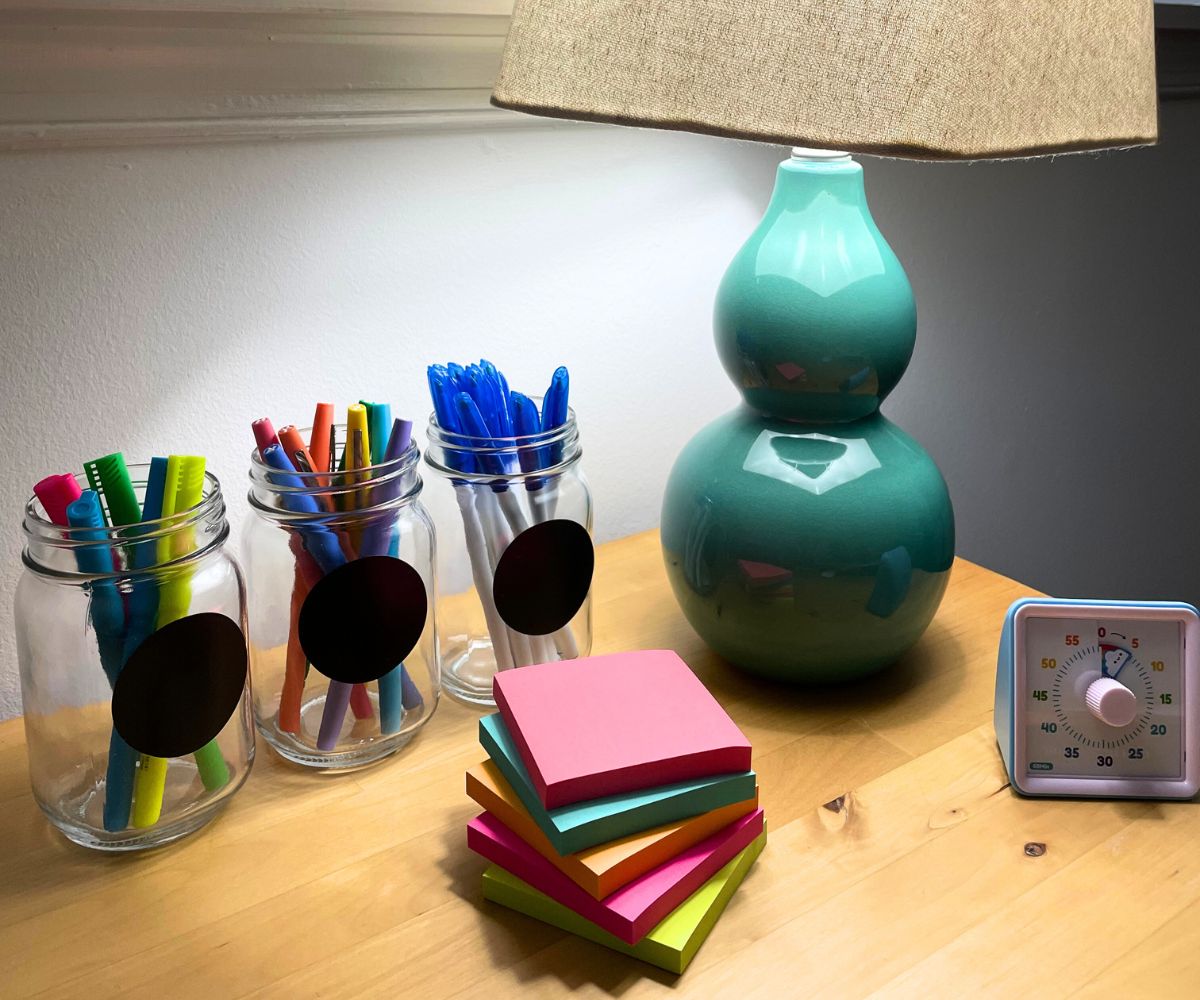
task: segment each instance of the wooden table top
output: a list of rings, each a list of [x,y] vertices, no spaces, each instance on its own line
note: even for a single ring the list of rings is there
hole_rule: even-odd
[[[484,756],[476,741],[477,713],[444,699],[430,724],[406,749],[380,766],[350,774],[320,776],[286,764],[263,745],[249,781],[226,811],[200,833],[160,851],[114,858],[75,847],[50,828],[30,798],[21,721],[0,724],[0,995],[92,998],[393,997],[623,996],[766,997],[945,996],[1198,995],[1200,979],[1200,811],[1188,804],[1022,800],[1010,790],[994,743],[991,722],[996,649],[1003,615],[1010,601],[1034,591],[960,559],[937,618],[915,650],[883,676],[840,689],[814,691],[765,684],[733,671],[708,651],[683,619],[668,590],[655,532],[602,546],[596,578],[595,651],[673,647],[691,664],[750,737],[770,831],[767,847],[687,972],[678,978],[482,900],[479,877],[486,864],[465,846],[465,823],[478,811],[464,793],[464,770]],[[1026,856],[1029,842],[1046,845],[1041,856]]]

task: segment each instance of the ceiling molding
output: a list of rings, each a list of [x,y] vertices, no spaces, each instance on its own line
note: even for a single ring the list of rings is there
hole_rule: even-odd
[[[47,0],[28,0],[20,10],[0,5],[0,148],[14,149],[62,146],[339,135],[415,129],[473,128],[532,124],[532,118],[493,108],[487,103],[508,27],[507,0],[358,0],[354,3],[245,0],[239,3],[176,0],[140,10],[122,3],[77,2],[70,7]]]

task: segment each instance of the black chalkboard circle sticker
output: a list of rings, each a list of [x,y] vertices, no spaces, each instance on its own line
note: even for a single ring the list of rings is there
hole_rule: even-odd
[[[246,640],[236,622],[223,614],[201,613],[181,618],[160,628],[139,645],[124,666],[114,686],[111,707],[114,727],[127,744],[139,753],[160,758],[181,757],[195,752],[216,738],[237,709],[247,678]]]
[[[365,683],[379,679],[401,663],[412,651],[423,633],[429,604],[424,583],[418,572],[404,560],[387,556],[371,556],[348,562],[324,576],[310,591],[300,611],[298,626],[299,643],[312,666],[332,680],[348,683]]]
[[[508,626],[521,633],[529,635],[546,635],[558,631],[571,621],[582,605],[590,589],[594,567],[594,550],[590,535],[583,526],[571,520],[555,519],[532,526],[521,533],[503,552],[493,579],[493,593],[498,612]]]

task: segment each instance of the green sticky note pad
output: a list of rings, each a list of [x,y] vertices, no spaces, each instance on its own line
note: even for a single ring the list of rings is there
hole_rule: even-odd
[[[753,771],[696,779],[639,791],[586,801],[548,810],[543,806],[521,759],[518,748],[499,713],[480,718],[479,730],[480,742],[518,796],[532,818],[561,855],[571,854],[654,827],[705,813],[721,807],[753,798],[757,779]]]
[[[629,945],[568,908],[556,902],[498,866],[492,865],[483,874],[482,881],[485,898],[602,945],[676,974],[685,970],[716,923],[728,902],[765,846],[767,834],[763,833],[666,917],[636,945]]]

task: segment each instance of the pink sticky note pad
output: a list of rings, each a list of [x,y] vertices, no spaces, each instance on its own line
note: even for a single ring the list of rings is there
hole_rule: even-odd
[[[537,665],[495,674],[494,696],[541,801],[548,808],[715,775],[748,771],[751,766],[751,744],[687,665],[671,650],[653,650],[606,655],[572,662]]]
[[[471,849],[630,945],[635,944],[742,850],[762,833],[764,816],[761,808],[734,822],[600,900],[596,900],[490,813],[484,812],[468,823],[468,845]]]

